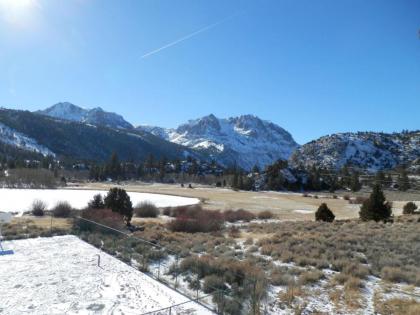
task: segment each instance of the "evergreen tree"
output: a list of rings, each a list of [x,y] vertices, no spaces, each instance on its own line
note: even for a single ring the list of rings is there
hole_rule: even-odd
[[[145,163],[145,169],[147,172],[147,173],[151,174],[151,170],[155,167],[155,162],[153,154],[149,154],[149,155],[146,160]]]
[[[359,174],[357,172],[353,172],[350,181],[350,189],[354,192],[355,192],[359,191],[362,187],[362,185],[359,180]]]
[[[310,171],[307,185],[308,187],[306,188],[311,189],[317,191],[318,191],[321,189],[322,185],[321,180],[321,176],[319,170],[319,169],[314,166],[313,166]]]
[[[344,165],[342,169],[341,170],[340,174],[341,178],[340,183],[341,187],[350,187],[350,179],[351,175],[350,173],[347,165]]]
[[[164,179],[166,174],[166,169],[167,159],[165,157],[160,161],[159,166],[159,179],[162,183]]]
[[[389,173],[386,179],[385,185],[388,187],[391,187],[393,183],[393,180],[391,175]]]
[[[239,183],[238,188],[242,190],[244,189],[244,182],[242,173],[240,173],[239,176]]]
[[[103,198],[101,194],[97,194],[95,195],[94,195],[93,199],[88,203],[88,207],[94,209],[101,209],[105,208],[105,204]]]
[[[133,210],[132,203],[129,196],[125,190],[120,188],[111,188],[108,193],[104,200],[105,207],[109,208],[114,212],[116,212],[122,215],[127,225],[130,225],[130,222],[133,215]]]
[[[392,213],[392,208],[391,204],[386,201],[384,194],[380,185],[375,185],[371,194],[369,198],[363,202],[359,214],[361,220],[366,221],[372,220],[376,221],[385,220],[389,219]]]
[[[181,171],[181,161],[178,159],[176,159],[174,164],[175,166],[175,171],[176,173],[180,173]]]
[[[410,188],[410,184],[408,176],[405,170],[403,169],[398,177],[398,182],[397,180],[398,188],[401,191],[406,191]]]
[[[375,180],[376,184],[378,184],[382,186],[383,186],[386,179],[385,176],[384,172],[380,170],[380,171],[377,172],[375,176]]]
[[[288,165],[287,161],[283,160],[279,160],[277,161],[271,165],[267,166],[265,171],[267,188],[270,190],[279,190],[284,189],[286,185],[286,181],[283,174],[282,170],[288,167]]]
[[[238,171],[235,166],[233,175],[232,186],[232,188],[237,189],[239,188],[239,175]]]
[[[329,208],[326,203],[322,203],[319,207],[315,214],[315,219],[316,221],[333,222],[335,218],[335,216],[331,210]]]
[[[327,181],[329,192],[333,193],[334,192],[341,187],[339,187],[339,182],[337,176],[334,174],[332,174],[327,177]]]
[[[120,162],[117,154],[114,152],[111,156],[111,157],[107,165],[106,166],[106,173],[112,180],[119,179],[122,177],[122,171]]]
[[[254,165],[254,167],[252,169],[252,173],[260,173],[260,169],[259,169],[258,165]]]
[[[143,177],[144,173],[144,168],[142,164],[139,164],[137,167],[136,173],[136,177],[139,179],[141,179]]]

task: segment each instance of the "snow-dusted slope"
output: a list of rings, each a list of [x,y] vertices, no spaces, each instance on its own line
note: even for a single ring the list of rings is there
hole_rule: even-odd
[[[209,153],[220,163],[227,165],[231,165],[235,163],[246,169],[250,169],[255,165],[263,167],[279,159],[287,159],[298,146],[289,133],[281,127],[252,115],[247,115],[225,119],[219,119],[213,115],[209,115],[199,119],[189,121],[189,122],[180,126],[176,129],[166,129],[157,127],[145,126],[139,126],[139,128],[152,133],[169,141],[202,151]]]
[[[68,102],[61,102],[63,103],[58,103],[44,110],[38,112],[38,113],[52,117],[62,119],[74,121],[82,122],[95,125],[101,125],[106,126],[111,128],[124,129],[130,129],[134,127],[131,124],[124,120],[124,118],[116,113],[106,112],[99,107],[91,109],[85,109],[77,106]]]
[[[39,144],[36,140],[29,137],[7,126],[0,122],[0,142],[16,147],[23,150],[39,153],[45,156],[49,155],[56,156],[51,150],[44,146]]]
[[[385,169],[389,169],[401,164],[409,164],[416,159],[420,157],[420,131],[415,132],[397,133],[390,134],[370,132],[348,133],[340,133],[322,137],[314,141],[309,142],[298,149],[293,155],[290,160],[292,166],[297,166],[302,165],[306,167],[319,166],[326,168],[337,169],[347,164],[369,170],[373,171]]]

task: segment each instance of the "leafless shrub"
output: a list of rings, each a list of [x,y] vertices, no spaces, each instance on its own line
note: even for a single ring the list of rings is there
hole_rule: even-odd
[[[134,213],[137,217],[148,218],[155,218],[159,215],[159,211],[157,207],[152,203],[147,201],[145,201],[136,205],[136,207],[134,209]]]
[[[33,204],[32,202],[31,211],[32,215],[37,216],[42,216],[44,215],[46,210],[47,210],[47,206],[46,203],[40,200],[34,200]]]
[[[57,203],[52,210],[52,213],[54,217],[58,217],[65,218],[69,217],[73,209],[69,203],[65,201],[61,201]]]

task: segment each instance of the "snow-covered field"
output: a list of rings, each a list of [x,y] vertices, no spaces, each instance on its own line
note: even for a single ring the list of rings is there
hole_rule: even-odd
[[[0,256],[0,314],[142,314],[185,302],[189,299],[111,256],[82,241],[74,236],[58,236],[60,237],[29,239],[5,242],[5,248],[15,250],[15,255]],[[190,302],[172,310],[172,314],[201,314],[205,315],[213,313],[195,302]],[[100,257],[100,267],[98,267],[98,253]],[[168,310],[160,314],[169,314]]]
[[[102,194],[104,197],[108,191],[92,190],[86,190],[56,189],[52,190],[46,189],[0,189],[0,211],[17,213],[21,214],[26,211],[29,211],[34,200],[38,199],[46,202],[49,208],[53,207],[58,201],[68,201],[74,208],[79,209],[86,207],[88,203],[95,194]],[[153,203],[158,207],[180,206],[196,204],[201,201],[197,198],[191,198],[167,195],[152,194],[148,193],[128,192],[128,193],[134,206],[141,201],[149,201]]]

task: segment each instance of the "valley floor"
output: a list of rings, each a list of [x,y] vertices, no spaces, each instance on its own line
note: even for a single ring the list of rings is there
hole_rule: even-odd
[[[368,193],[361,192],[354,194],[350,192],[336,192],[337,199],[332,198],[334,194],[322,192],[312,193],[308,197],[304,197],[302,193],[284,192],[272,192],[234,191],[230,189],[218,188],[209,186],[193,185],[193,189],[174,184],[150,184],[138,182],[122,183],[123,188],[129,191],[136,192],[153,193],[182,196],[186,197],[201,198],[204,209],[217,210],[243,209],[257,213],[263,211],[268,210],[272,212],[281,220],[313,220],[315,212],[320,204],[325,202],[334,213],[337,219],[345,219],[358,218],[358,213],[360,209],[360,205],[356,204],[350,204],[349,201],[343,199],[343,195],[358,196],[368,196]],[[402,212],[402,208],[407,201],[420,201],[420,192],[414,193],[408,193],[393,191],[391,192],[385,192],[388,199],[393,201],[393,213],[399,216]],[[92,189],[108,189],[116,185],[112,183],[88,183],[85,187]]]

